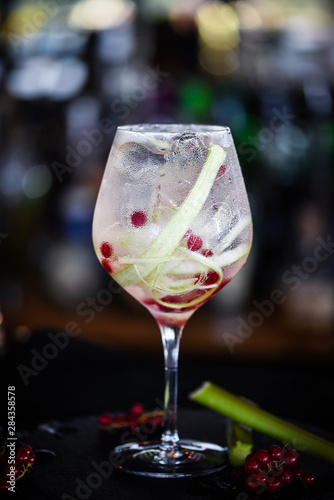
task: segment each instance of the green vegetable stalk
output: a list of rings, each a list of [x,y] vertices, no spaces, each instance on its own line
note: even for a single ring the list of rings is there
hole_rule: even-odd
[[[226,432],[229,458],[230,463],[234,467],[241,467],[245,462],[246,457],[251,454],[253,446],[252,435],[252,429],[234,420],[228,419]]]
[[[334,443],[313,434],[281,419],[245,400],[236,396],[208,381],[201,386],[190,395],[190,399],[221,413],[228,417],[282,442],[287,443],[294,448],[308,453],[329,463],[334,465]]]

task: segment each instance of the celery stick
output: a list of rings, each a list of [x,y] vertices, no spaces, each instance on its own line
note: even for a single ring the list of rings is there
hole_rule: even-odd
[[[334,465],[334,443],[313,434],[281,419],[247,401],[232,394],[209,381],[207,381],[189,396],[192,400],[202,404],[231,418],[273,438],[288,444],[294,448],[306,452],[327,462]]]
[[[244,463],[246,458],[252,451],[253,445],[252,434],[252,430],[251,428],[231,419],[228,419],[227,426],[227,432],[226,430],[228,448],[229,458],[230,462],[233,467],[241,467]]]

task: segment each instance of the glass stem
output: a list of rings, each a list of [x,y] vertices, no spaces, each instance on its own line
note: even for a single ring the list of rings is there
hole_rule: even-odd
[[[172,450],[175,446],[179,439],[177,427],[177,414],[178,368],[179,346],[182,333],[182,328],[176,327],[160,326],[162,340],[164,352],[165,385],[164,400],[164,429],[161,438],[162,446],[167,450]]]

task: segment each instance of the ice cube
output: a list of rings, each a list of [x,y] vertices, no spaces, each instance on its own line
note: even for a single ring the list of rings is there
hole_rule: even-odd
[[[171,147],[172,151],[177,152],[195,152],[196,150],[207,151],[208,145],[209,147],[210,140],[209,136],[203,133],[196,133],[188,131],[183,132],[185,133],[178,134],[172,138]]]
[[[146,177],[155,176],[160,168],[165,162],[164,156],[158,153],[152,152],[152,150],[145,144],[134,142],[126,142],[111,156],[110,161],[119,173],[126,175],[130,180],[142,180]]]

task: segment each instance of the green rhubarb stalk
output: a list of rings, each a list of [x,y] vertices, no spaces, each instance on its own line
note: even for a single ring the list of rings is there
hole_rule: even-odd
[[[204,383],[196,390],[190,394],[190,399],[221,413],[228,417],[233,419],[258,431],[282,442],[287,443],[297,449],[306,452],[327,462],[334,465],[334,443],[313,434],[281,419],[247,401],[232,394],[209,381]]]
[[[251,428],[231,419],[228,419],[226,432],[229,457],[230,462],[233,467],[241,467],[245,462],[246,457],[252,452],[253,445],[252,434],[252,430]]]
[[[218,145],[210,144],[208,148],[208,154],[207,159],[192,189],[173,217],[159,236],[135,263],[113,274],[113,278],[123,286],[123,287],[139,283],[143,277],[145,278],[155,269],[156,265],[154,262],[150,263],[147,259],[163,258],[167,261],[176,248],[193,221],[200,211],[208,196],[220,166],[224,163],[226,156],[225,150]],[[141,264],[140,274],[139,275],[135,266]]]

